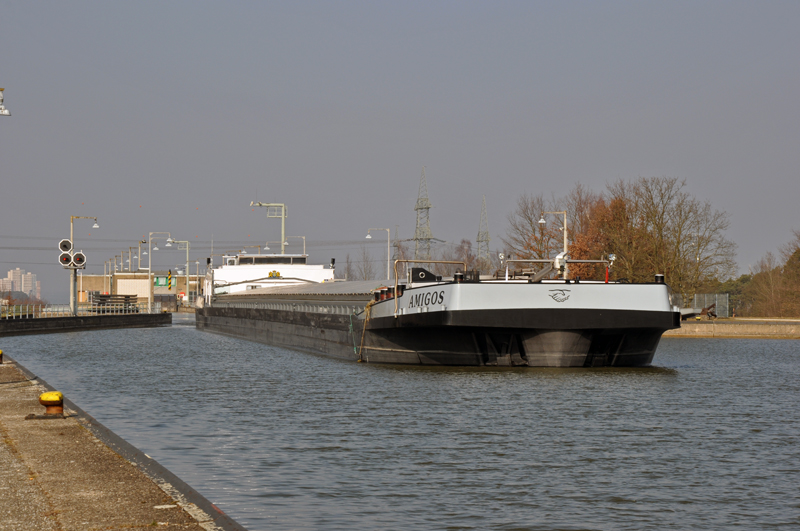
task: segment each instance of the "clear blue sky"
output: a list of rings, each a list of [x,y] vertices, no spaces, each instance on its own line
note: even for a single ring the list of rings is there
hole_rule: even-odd
[[[794,2],[170,2],[21,2],[0,5],[0,82],[11,117],[0,117],[0,277],[12,266],[38,273],[48,300],[67,301],[67,273],[57,265],[57,240],[68,235],[69,215],[99,216],[101,230],[91,230],[89,222],[76,222],[76,240],[89,256],[90,272],[102,272],[102,263],[150,231],[170,231],[176,238],[197,241],[191,260],[208,255],[212,233],[217,251],[279,238],[280,225],[247,206],[252,199],[289,204],[288,234],[307,236],[311,258],[320,263],[355,252],[369,227],[399,227],[401,238],[413,235],[418,180],[422,165],[427,167],[433,235],[451,241],[476,238],[482,194],[486,196],[493,247],[499,248],[509,212],[521,192],[560,196],[579,182],[598,191],[613,180],[664,175],[686,178],[690,192],[732,215],[729,237],[738,243],[742,270],[787,240],[800,225],[797,203],[800,192],[800,3]],[[160,255],[158,267],[173,267],[185,260],[177,252]],[[379,237],[370,244],[377,261],[382,257]]]

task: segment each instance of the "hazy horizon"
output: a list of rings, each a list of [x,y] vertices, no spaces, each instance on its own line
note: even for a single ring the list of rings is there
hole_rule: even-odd
[[[216,252],[280,239],[280,220],[266,220],[264,209],[250,209],[250,200],[288,204],[287,235],[304,236],[313,262],[342,264],[348,251],[354,259],[362,242],[369,245],[378,272],[386,253],[382,232],[365,241],[367,228],[398,228],[401,239],[413,236],[419,171],[426,166],[433,236],[452,242],[476,238],[482,198],[485,194],[493,249],[500,249],[508,215],[523,192],[561,198],[578,182],[598,192],[613,180],[664,175],[686,179],[688,192],[731,214],[728,237],[737,243],[740,271],[792,238],[792,230],[800,227],[795,205],[800,189],[800,58],[800,4],[793,2],[550,3],[546,2],[384,2],[215,4],[139,2],[132,4],[87,1],[79,3],[5,2],[0,13],[0,80],[11,116],[0,118],[0,277],[17,266],[38,275],[46,300],[67,302],[69,274],[57,264],[57,241],[69,236],[69,216],[98,216],[100,230],[84,219],[75,222],[76,247],[88,253],[87,273],[102,274],[104,262],[155,230],[194,243],[190,261],[205,261],[213,237]],[[154,255],[154,268],[174,267],[186,260],[184,251]],[[288,251],[302,252],[302,239],[294,238]]]

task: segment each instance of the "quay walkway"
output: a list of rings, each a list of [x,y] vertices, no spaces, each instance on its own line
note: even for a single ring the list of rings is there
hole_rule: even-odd
[[[120,438],[65,398],[63,419],[24,420],[27,414],[44,414],[44,407],[37,401],[40,394],[54,389],[6,356],[0,367],[0,529],[7,531],[135,530],[154,529],[193,531],[212,530],[232,531],[244,529],[198,493],[153,460]]]
[[[693,320],[681,321],[681,329],[669,330],[664,333],[664,337],[725,338],[782,339],[800,339],[800,320],[796,319],[742,318],[706,320]]]

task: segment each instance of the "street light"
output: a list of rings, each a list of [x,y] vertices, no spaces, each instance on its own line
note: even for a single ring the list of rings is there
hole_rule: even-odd
[[[544,214],[561,214],[564,216],[563,229],[563,248],[564,266],[563,277],[565,280],[568,276],[568,268],[566,260],[566,256],[568,251],[568,243],[567,220],[567,211],[549,211],[547,212],[542,212],[540,219],[538,223],[544,228],[546,221],[544,218]]]
[[[148,313],[152,312],[152,298],[153,294],[152,275],[152,256],[151,253],[148,257],[148,282],[149,286],[148,291]],[[148,237],[148,246],[152,252],[158,250],[157,246],[151,248],[152,239],[157,239],[163,237],[159,235],[168,235],[167,246],[171,246],[170,242],[172,241],[170,232],[149,232]],[[152,237],[156,234],[156,238]]]
[[[184,241],[172,240],[173,242],[178,244],[178,249],[182,251],[185,247],[186,253],[186,258],[185,275],[186,281],[185,290],[187,302],[188,302],[190,290],[189,287],[189,257],[190,241]]]
[[[140,240],[138,243],[138,252],[136,257],[138,261],[137,268],[137,273],[141,268],[141,256],[146,255],[147,251],[145,250],[142,254],[141,245],[148,242],[144,241],[146,240]]]
[[[302,238],[303,242],[303,254],[305,257],[306,253],[306,245],[305,247],[306,237],[304,236],[287,236],[287,238]]]
[[[77,316],[77,268],[73,266],[70,266],[70,309],[73,316]],[[93,219],[95,222],[92,228],[100,228],[96,217],[82,216],[70,216],[70,240],[73,250],[76,248],[74,240],[74,232],[73,227],[75,219]],[[2,89],[0,89],[0,105],[2,102]]]
[[[390,263],[391,259],[390,246],[390,229],[378,228],[370,228],[366,236],[366,239],[371,239],[372,237],[370,231],[374,230],[378,231],[379,230],[383,230],[387,231],[387,281],[391,280],[390,275]]]
[[[251,201],[250,206],[267,207],[267,218],[274,218],[281,217],[281,255],[285,254],[284,246],[287,245],[285,233],[285,221],[288,213],[286,204],[280,203],[269,203],[255,202]]]
[[[269,242],[265,242],[264,250],[270,250],[269,243],[277,244],[281,244],[281,242],[277,241],[267,241]],[[284,246],[289,244],[287,243],[289,242],[285,241],[284,240],[283,245]],[[282,253],[280,254],[283,254],[283,247],[282,248]]]

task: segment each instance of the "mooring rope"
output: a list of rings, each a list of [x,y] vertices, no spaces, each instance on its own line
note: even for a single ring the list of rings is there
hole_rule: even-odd
[[[349,332],[350,332],[353,343],[354,355],[358,356],[359,355],[358,350],[358,348],[356,344],[356,340],[354,334],[354,328],[352,318],[354,314],[355,316],[355,310],[353,310],[350,315],[350,319]],[[360,358],[359,356],[359,360],[360,362]]]
[[[365,306],[365,318],[363,327],[362,332],[361,341],[358,353],[358,362],[363,362],[363,348],[366,329],[370,318],[371,312],[371,308],[375,301],[371,301]]]

